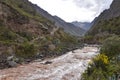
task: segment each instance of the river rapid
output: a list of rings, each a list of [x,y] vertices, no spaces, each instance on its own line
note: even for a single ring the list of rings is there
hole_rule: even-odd
[[[57,57],[53,59],[50,59],[42,61],[35,61],[29,64],[27,64],[21,65],[15,68],[12,68],[0,70],[0,80],[80,80],[81,78],[81,74],[85,71],[87,67],[89,62],[90,62],[92,58],[96,56],[98,53],[99,55],[99,49],[95,46],[86,46],[86,47],[72,51],[68,52],[65,54],[61,56]]]

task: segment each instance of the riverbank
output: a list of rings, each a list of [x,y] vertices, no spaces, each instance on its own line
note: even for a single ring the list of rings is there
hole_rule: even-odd
[[[45,61],[39,62],[39,61],[28,64],[18,66],[17,68],[12,68],[1,70],[0,71],[0,80],[80,80],[80,77],[81,75],[86,69],[90,60],[96,55],[99,53],[99,49],[95,46],[88,46],[90,47],[85,47],[81,49],[76,49],[78,50],[71,51],[66,54],[59,57],[57,57],[53,59],[43,60]]]

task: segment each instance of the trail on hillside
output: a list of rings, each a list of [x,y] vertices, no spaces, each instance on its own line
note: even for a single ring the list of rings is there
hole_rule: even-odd
[[[87,67],[89,62],[93,57],[99,53],[99,49],[96,47],[90,46],[92,47],[88,46],[90,47],[85,47],[81,49],[76,49],[78,50],[71,51],[66,54],[59,57],[57,57],[53,59],[46,60],[41,62],[35,62],[28,64],[19,66],[16,68],[12,68],[1,70],[0,71],[0,80],[80,80],[81,76],[81,75],[85,70]]]

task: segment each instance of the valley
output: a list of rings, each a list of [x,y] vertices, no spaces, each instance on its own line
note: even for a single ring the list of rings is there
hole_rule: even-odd
[[[0,80],[114,80],[119,80],[120,68],[120,4],[120,0],[113,0],[113,1],[109,8],[105,10],[97,17],[91,22],[78,21],[68,22],[64,20],[56,15],[52,15],[37,5],[30,2],[32,0],[0,0]],[[85,7],[90,10],[92,5],[83,5]],[[76,15],[71,12],[72,16],[76,16]],[[98,5],[98,2],[95,1],[95,4]],[[66,14],[63,11],[62,14]],[[96,13],[97,9],[95,8]],[[89,3],[83,2],[87,4]],[[69,0],[64,0],[67,1]],[[101,1],[103,0],[98,0]],[[107,2],[106,3],[108,6]]]

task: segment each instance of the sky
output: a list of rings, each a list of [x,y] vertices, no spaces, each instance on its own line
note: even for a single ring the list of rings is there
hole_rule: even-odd
[[[111,3],[112,3],[113,0],[28,0],[30,1],[35,4],[36,4],[45,10],[52,15],[56,15],[61,18],[67,22],[77,21],[82,22],[89,22],[93,21],[95,17],[96,17],[104,10],[109,8]]]

